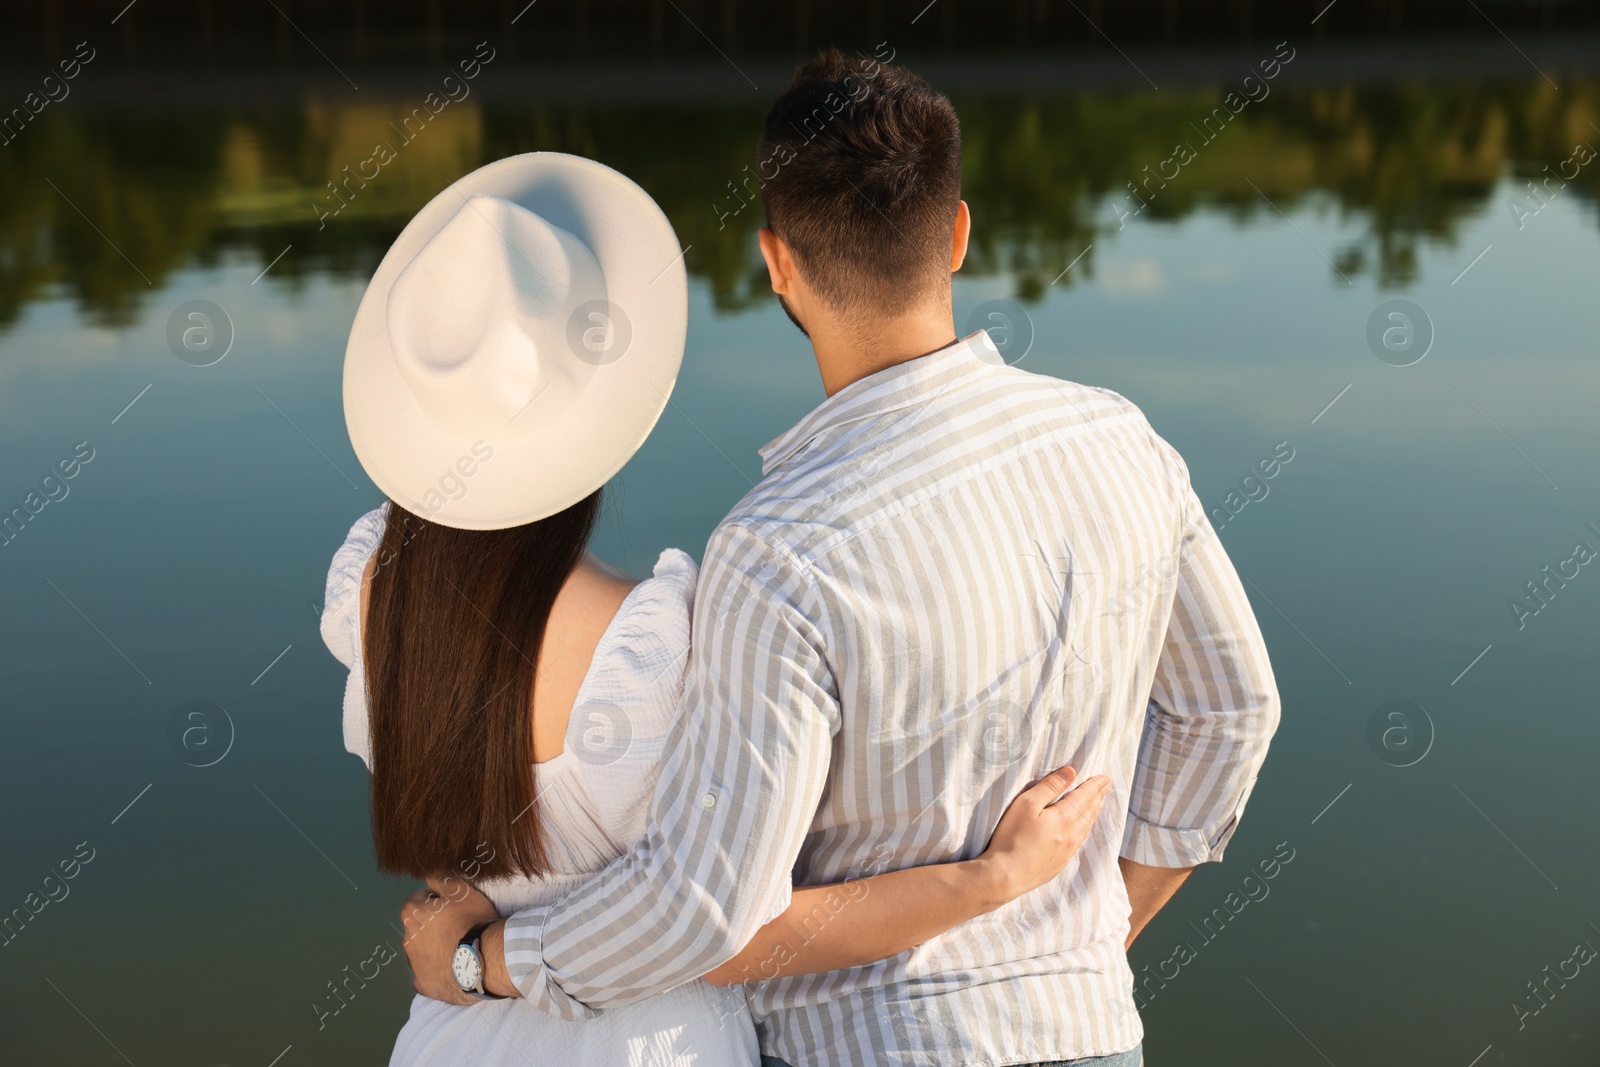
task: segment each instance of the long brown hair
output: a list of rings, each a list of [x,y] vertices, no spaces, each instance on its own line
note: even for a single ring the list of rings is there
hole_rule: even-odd
[[[527,525],[492,531],[461,530],[432,523],[391,502],[370,592],[364,638],[372,755],[372,833],[379,867],[418,878],[464,871],[468,877],[542,874],[548,866],[535,800],[530,708],[538,657],[553,602],[583,554],[599,513],[600,491],[563,511]]]

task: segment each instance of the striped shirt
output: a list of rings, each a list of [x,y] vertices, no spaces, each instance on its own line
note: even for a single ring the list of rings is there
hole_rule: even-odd
[[[734,955],[758,928],[788,907],[791,884],[826,884],[980,854],[1011,798],[1061,764],[1111,777],[1109,799],[1084,849],[1052,883],[890,960],[834,972],[772,979],[744,986],[766,1052],[801,1067],[873,1064],[1014,1065],[1130,1050],[1143,1038],[1125,952],[1130,910],[1116,857],[1172,868],[1220,859],[1253,786],[1280,712],[1273,674],[1248,598],[1190,486],[1185,463],[1124,397],[1007,366],[983,331],[939,351],[880,371],[839,391],[763,452],[765,479],[731,511],[708,543],[694,610],[693,657],[680,720],[668,742],[646,839],[559,903],[518,913],[506,925],[506,962],[529,1001],[567,1019],[644,998],[693,978]],[[804,927],[823,929],[831,913],[820,907]]]

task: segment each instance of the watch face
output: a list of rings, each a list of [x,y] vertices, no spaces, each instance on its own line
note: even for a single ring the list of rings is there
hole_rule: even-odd
[[[452,963],[453,975],[459,987],[465,991],[474,991],[479,987],[480,964],[476,953],[468,945],[459,945],[456,949]]]

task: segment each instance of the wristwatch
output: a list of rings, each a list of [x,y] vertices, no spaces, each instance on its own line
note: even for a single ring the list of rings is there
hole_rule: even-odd
[[[488,992],[484,985],[484,969],[480,948],[481,936],[484,930],[498,920],[489,920],[473,926],[461,939],[455,951],[452,961],[452,973],[461,990],[479,999],[488,1000],[508,999],[503,996]]]

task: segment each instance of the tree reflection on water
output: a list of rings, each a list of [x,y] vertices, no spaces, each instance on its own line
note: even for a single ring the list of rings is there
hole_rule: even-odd
[[[377,145],[402,143],[394,123],[411,108],[407,100],[333,106],[314,97],[297,106],[171,112],[97,108],[53,109],[0,152],[0,327],[14,324],[30,301],[68,294],[93,322],[126,326],[175,270],[244,258],[264,267],[281,254],[265,283],[294,288],[317,276],[365,278],[406,220],[433,194],[471,168],[503,155],[532,150],[564,150],[600,159],[633,177],[659,201],[676,227],[691,272],[707,280],[718,307],[733,310],[766,297],[752,234],[762,221],[759,203],[735,212],[734,187],[751,174],[761,107],[457,104],[437,116],[370,182],[346,180]],[[978,225],[967,272],[1012,275],[1019,299],[1036,300],[1070,262],[1095,244],[1059,286],[1093,276],[1095,252],[1114,243],[1131,187],[1184,142],[1199,147],[1196,158],[1149,200],[1139,220],[1160,224],[1211,208],[1243,225],[1313,199],[1349,220],[1350,243],[1332,254],[1342,274],[1372,273],[1386,287],[1415,279],[1419,246],[1453,242],[1464,218],[1511,206],[1490,202],[1500,178],[1541,179],[1583,144],[1600,146],[1600,82],[1571,80],[1562,92],[1532,76],[1515,83],[1277,88],[1202,147],[1194,126],[1220,104],[1224,91],[1090,92],[1036,98],[956,97],[966,138],[965,191]],[[1558,192],[1593,202],[1600,191],[1600,163],[1590,163]],[[339,203],[339,215],[319,221],[319,210]]]

